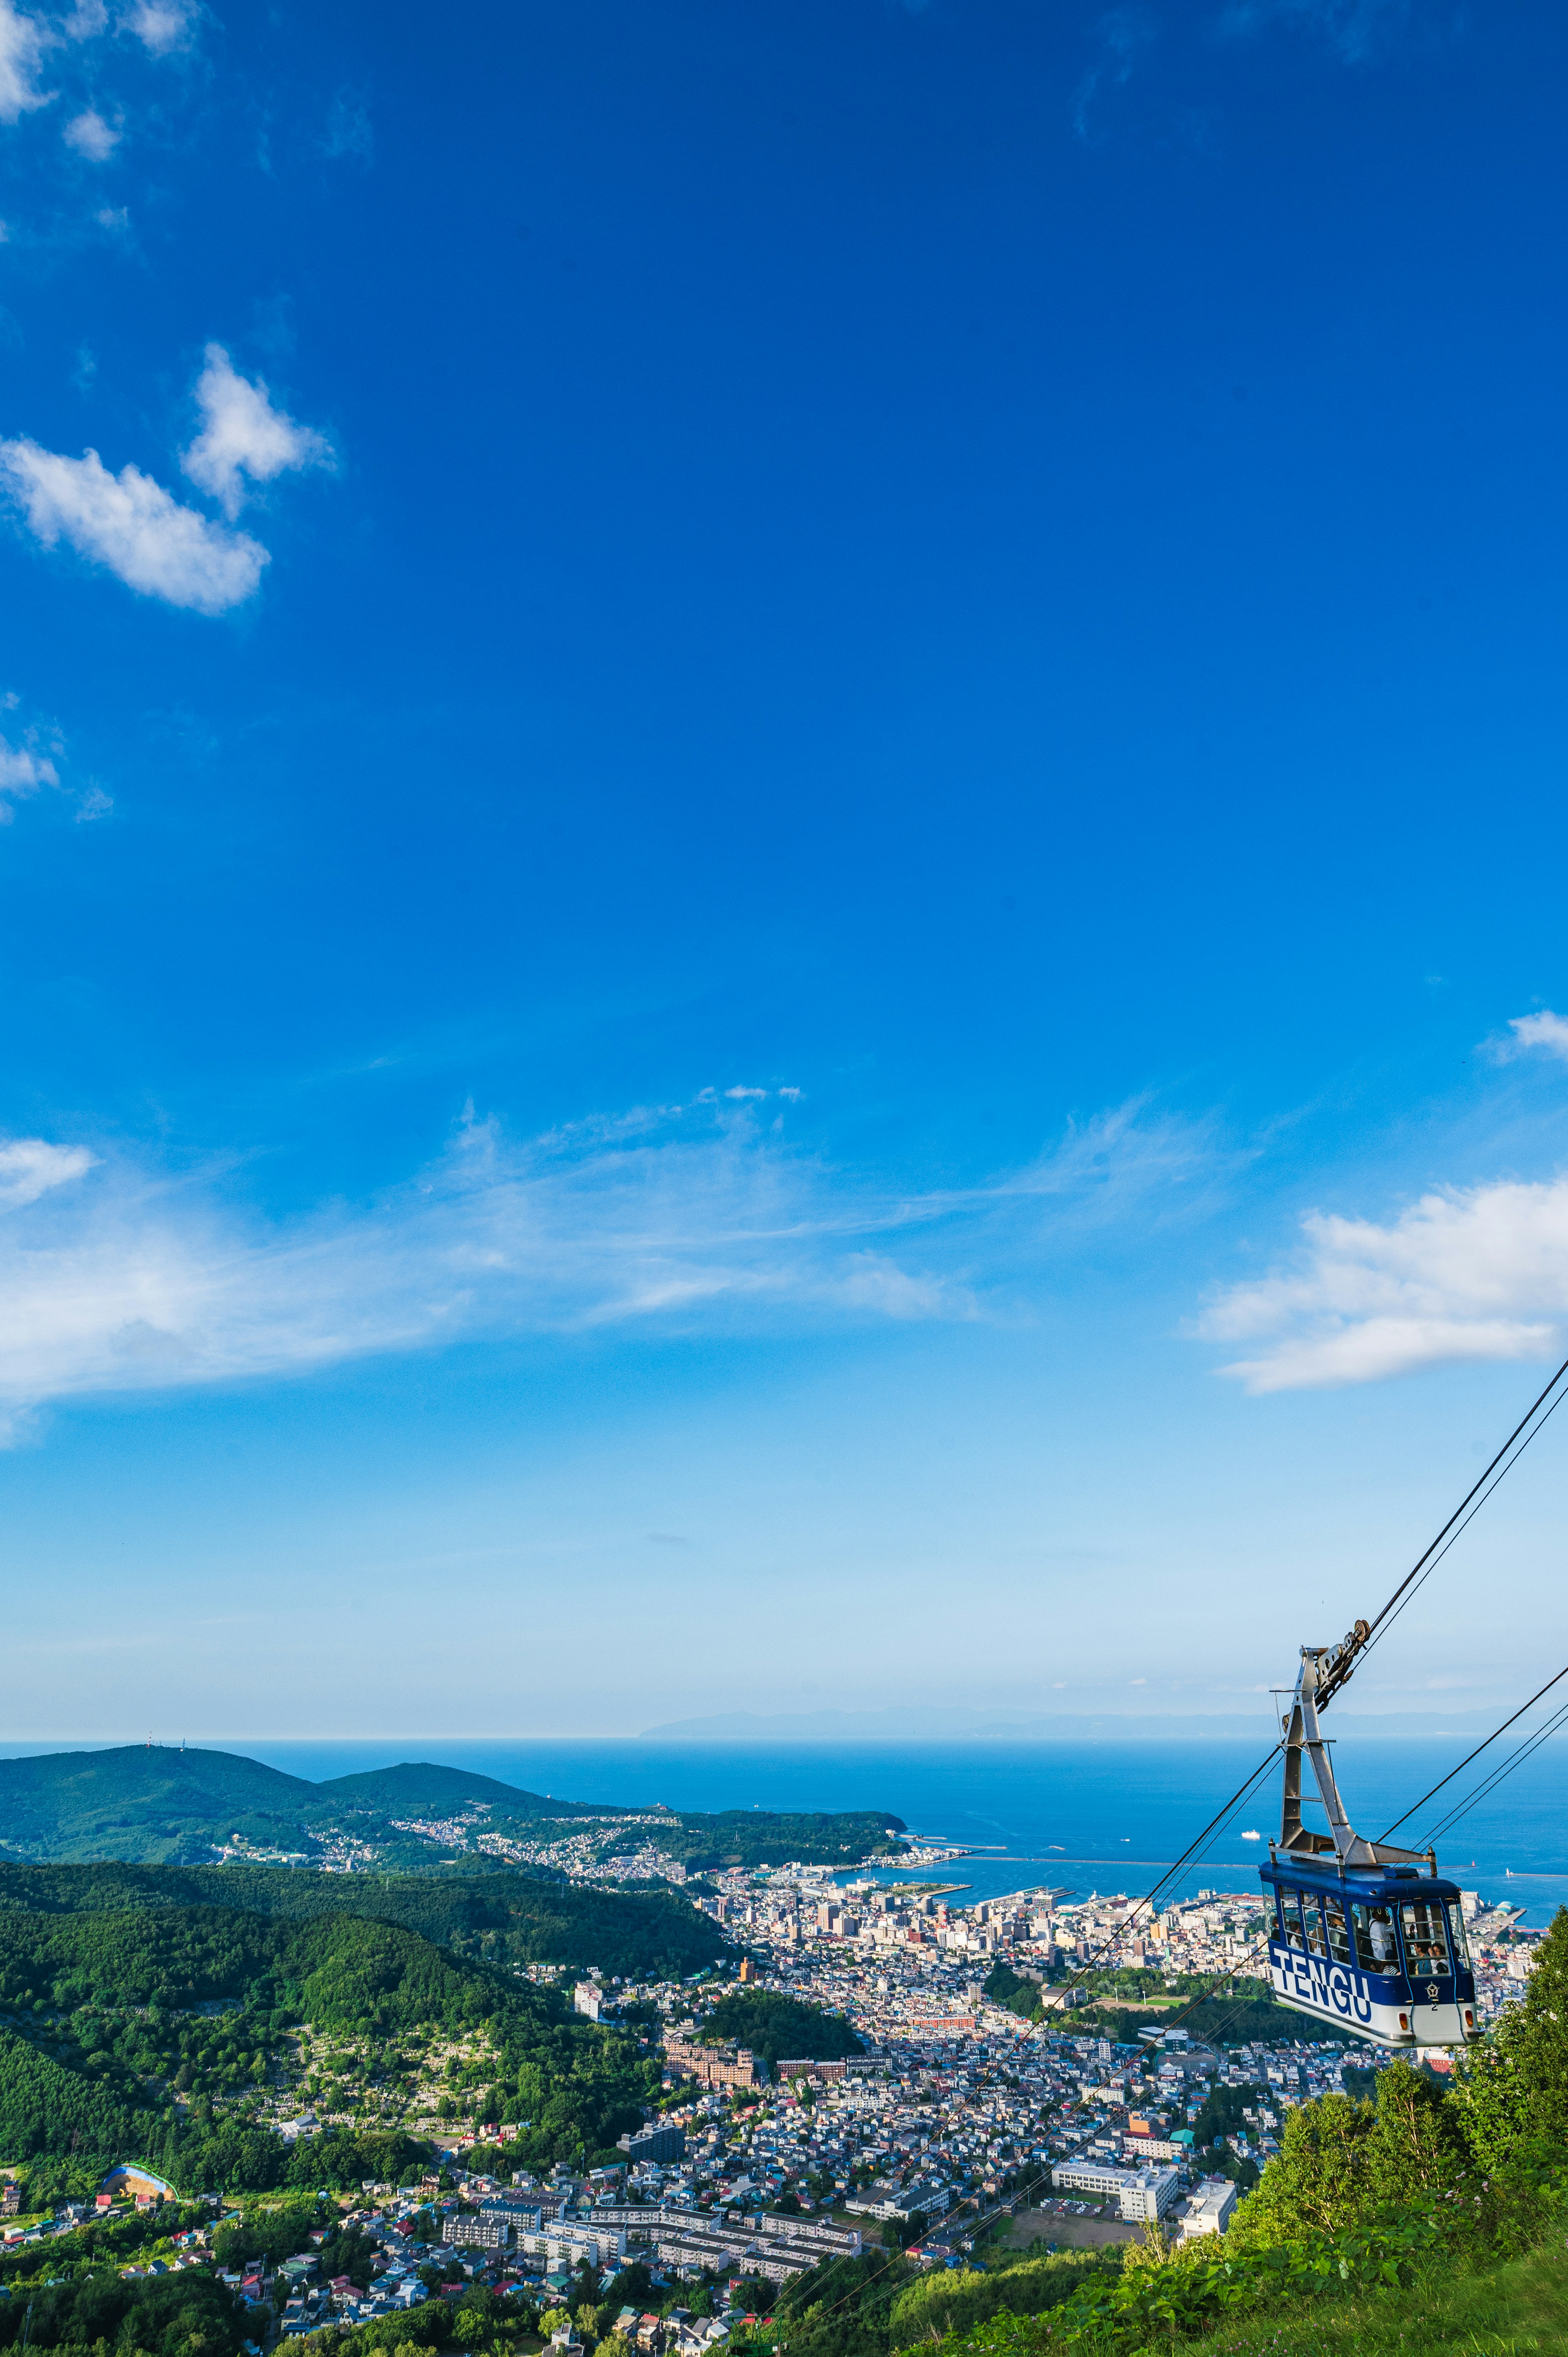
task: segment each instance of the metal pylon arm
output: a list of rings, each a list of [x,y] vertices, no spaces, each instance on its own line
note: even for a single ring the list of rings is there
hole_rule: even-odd
[[[1322,1736],[1318,1717],[1318,1696],[1325,1685],[1331,1691],[1345,1681],[1355,1652],[1364,1641],[1366,1623],[1360,1622],[1336,1648],[1302,1647],[1300,1671],[1291,1710],[1283,1721],[1284,1780],[1279,1852],[1297,1857],[1334,1854],[1340,1867],[1373,1868],[1387,1863],[1420,1863],[1424,1854],[1365,1840],[1354,1832],[1338,1792],[1328,1747]],[[1326,1835],[1308,1827],[1302,1818],[1302,1753],[1308,1755],[1330,1829]]]

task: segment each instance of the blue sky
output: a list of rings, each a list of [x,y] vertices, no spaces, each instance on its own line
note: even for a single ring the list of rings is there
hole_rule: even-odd
[[[1562,77],[1568,30],[1541,9],[1277,0],[1069,8],[1041,1],[536,1],[439,24],[419,10],[79,2],[70,16],[0,5],[0,579],[5,601],[0,1370],[12,1736],[609,1733],[714,1711],[958,1703],[1073,1710],[1240,1710],[1388,1592],[1568,1344],[1568,993],[1563,922],[1564,521]],[[1562,1636],[1554,1426],[1369,1670],[1365,1708],[1477,1707],[1520,1695]]]

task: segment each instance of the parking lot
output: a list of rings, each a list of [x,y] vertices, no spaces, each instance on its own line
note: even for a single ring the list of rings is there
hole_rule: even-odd
[[[1047,2203],[1017,2213],[1007,2239],[1010,2247],[1026,2248],[1036,2242],[1053,2243],[1058,2247],[1101,2247],[1136,2240],[1140,2229],[1093,2204],[1056,2198]]]

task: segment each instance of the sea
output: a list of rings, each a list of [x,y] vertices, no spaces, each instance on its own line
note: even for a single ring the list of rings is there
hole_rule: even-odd
[[[962,1847],[964,1855],[945,1864],[880,1874],[879,1879],[953,1883],[953,1906],[1036,1888],[1079,1895],[1147,1892],[1209,1827],[1195,1858],[1169,1886],[1170,1896],[1253,1888],[1280,1811],[1278,1762],[1240,1808],[1227,1814],[1227,1803],[1268,1754],[1267,1728],[1251,1737],[973,1742],[944,1746],[787,1743],[775,1746],[660,1739],[424,1738],[216,1741],[201,1748],[234,1749],[314,1781],[405,1760],[439,1760],[555,1799],[699,1811],[875,1809],[899,1818],[920,1841]],[[1439,1868],[1489,1900],[1522,1907],[1525,1925],[1542,1926],[1568,1898],[1568,1748],[1548,1743],[1438,1838]],[[1337,1746],[1336,1773],[1357,1829],[1378,1836],[1454,1770],[1472,1738],[1357,1736],[1346,1721]],[[1493,1758],[1512,1748],[1507,1738],[1407,1819],[1392,1838],[1413,1849],[1482,1783]],[[9,1757],[73,1748],[59,1743],[0,1746]]]

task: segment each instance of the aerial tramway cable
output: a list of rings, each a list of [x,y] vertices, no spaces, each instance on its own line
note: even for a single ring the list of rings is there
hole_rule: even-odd
[[[1318,1690],[1317,1701],[1320,1711],[1396,1618],[1509,1472],[1568,1393],[1561,1393],[1537,1424],[1535,1418],[1568,1373],[1566,1359],[1415,1565],[1370,1621],[1367,1638]]]
[[[1568,1722],[1568,1706],[1563,1706],[1545,1724],[1524,1741],[1434,1829],[1432,1839],[1450,1829],[1540,1749],[1550,1737]]]
[[[1390,1825],[1379,1838],[1385,1843],[1395,1831],[1455,1778],[1509,1727],[1568,1674],[1566,1666],[1473,1749],[1471,1753]],[[1457,1822],[1456,1816],[1444,1822]],[[1501,1781],[1500,1774],[1493,1781]]]

